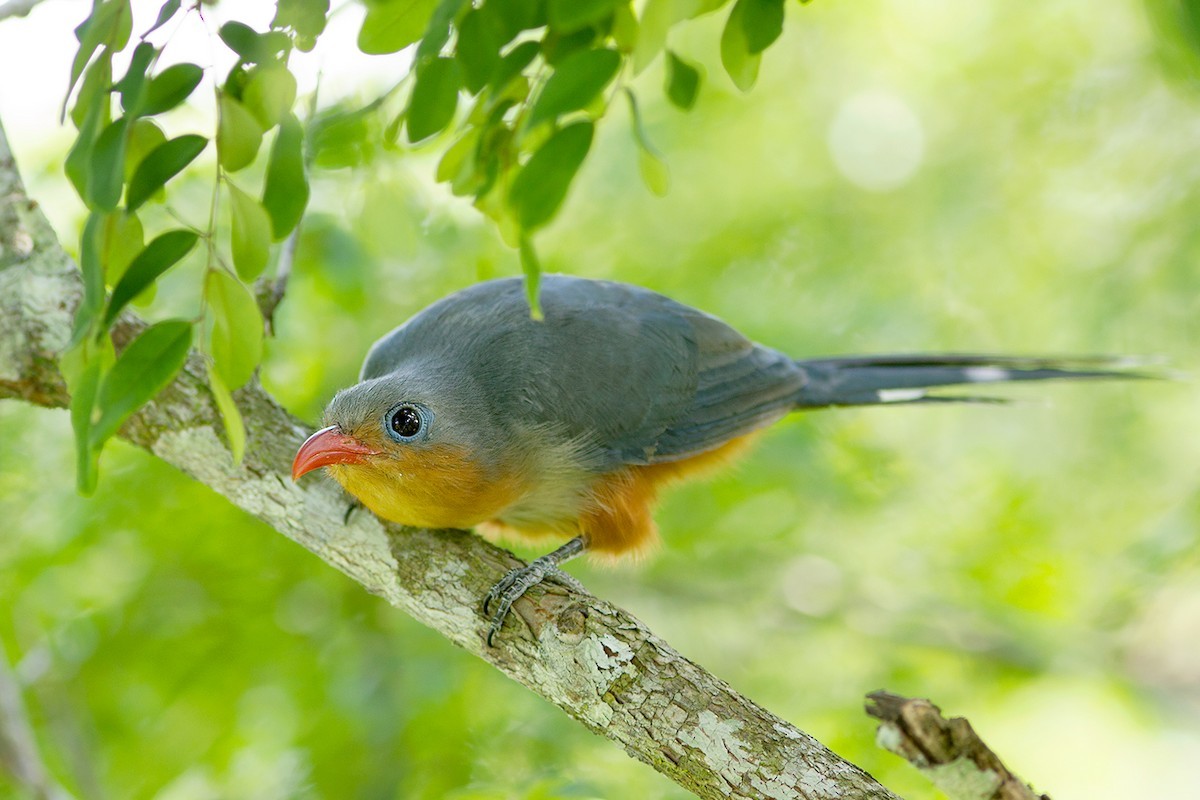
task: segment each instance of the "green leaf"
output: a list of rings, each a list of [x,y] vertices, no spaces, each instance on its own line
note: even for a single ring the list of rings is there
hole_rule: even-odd
[[[118,52],[124,49],[128,43],[132,32],[133,15],[130,0],[109,0],[105,4],[113,7],[113,11],[109,16],[103,31],[103,42],[114,52]]]
[[[332,169],[359,166],[369,162],[374,157],[380,138],[378,130],[379,115],[370,105],[350,110],[341,105],[319,111],[306,127],[308,131],[305,141],[307,163],[314,163],[323,168]],[[402,112],[388,127],[390,129],[403,124]]]
[[[132,304],[139,307],[144,308],[148,307],[154,300],[157,294],[158,285],[156,283],[151,285],[133,299]]]
[[[482,12],[473,9],[463,17],[458,27],[458,38],[456,48],[456,55],[463,71],[463,83],[472,95],[477,94],[488,82],[494,73],[500,61],[499,51],[503,43]]]
[[[613,42],[621,53],[628,56],[634,51],[639,37],[639,23],[631,7],[627,4],[619,4],[614,11],[610,32]]]
[[[749,53],[754,54],[761,53],[781,35],[784,19],[784,0],[739,0],[739,5],[744,4],[745,8],[742,23]]]
[[[101,261],[105,267],[105,280],[108,285],[115,285],[144,246],[144,232],[142,224],[136,214],[123,212],[119,210],[107,214],[103,224],[100,244],[101,250]]]
[[[258,121],[245,106],[228,93],[222,93],[219,102],[219,119],[217,139],[218,158],[222,167],[231,172],[242,169],[253,162],[261,145],[263,135],[263,131]]]
[[[230,389],[239,388],[249,380],[261,360],[263,337],[263,321],[255,298],[241,281],[222,270],[214,269],[209,272],[205,284],[205,294],[212,317],[212,323],[208,352],[212,356],[214,369]]]
[[[406,105],[388,124],[383,131],[381,142],[390,149],[396,144],[399,139],[401,130],[404,125],[406,118],[408,109]]]
[[[234,465],[239,465],[244,457],[246,434],[243,418],[232,397],[231,393],[216,370],[210,365],[208,371],[209,383],[218,409],[222,418]]]
[[[135,49],[129,66],[123,78],[113,87],[121,94],[121,107],[126,112],[136,116],[146,82],[146,73],[157,52],[153,46],[145,42],[141,42]]]
[[[581,109],[591,103],[614,78],[620,65],[621,57],[616,51],[608,49],[582,50],[572,54],[560,63],[545,84],[530,113],[528,124],[530,128],[545,120],[552,120],[565,113]]]
[[[94,211],[88,216],[80,242],[80,265],[84,289],[84,298],[76,313],[75,326],[76,335],[90,328],[103,307],[105,295],[105,266],[103,260],[103,237],[106,215]]]
[[[231,182],[225,181],[231,196],[232,229],[231,246],[234,264],[240,277],[246,281],[252,281],[267,267],[271,237],[271,221],[266,211],[258,201],[242,191]]]
[[[191,94],[203,77],[203,69],[197,65],[189,63],[180,63],[168,67],[151,79],[147,87],[143,104],[140,113],[147,116],[166,112],[178,106]]]
[[[730,0],[675,0],[675,20],[680,21],[688,19],[694,19],[713,12],[727,4]]]
[[[561,206],[571,183],[591,146],[594,130],[592,122],[576,122],[558,131],[545,142],[517,174],[513,181],[509,194],[509,202],[522,229],[532,231],[549,221]]]
[[[104,94],[105,101],[92,104],[76,139],[68,153],[64,165],[64,170],[82,200],[87,202],[89,181],[92,162],[92,154],[99,131],[106,124],[108,112],[107,94]]]
[[[194,247],[198,239],[197,234],[191,231],[177,229],[160,234],[138,254],[115,287],[103,320],[103,329],[107,330],[113,323],[122,309],[131,301],[148,288],[163,274],[187,255]]]
[[[167,141],[150,152],[137,167],[131,180],[125,203],[129,211],[134,211],[142,205],[169,180],[180,172],[204,150],[208,141],[205,137],[194,134],[187,134]]]
[[[550,25],[560,33],[569,33],[600,22],[609,16],[617,6],[629,0],[549,0],[547,9]]]
[[[520,261],[525,278],[526,297],[530,308],[530,316],[535,320],[543,320],[543,314],[540,305],[540,276],[542,272],[540,261],[530,239],[527,235],[520,235],[518,246]]]
[[[271,150],[268,162],[262,204],[270,218],[273,238],[278,242],[284,238],[294,229],[301,219],[309,198],[309,187],[303,155],[304,128],[294,114],[288,116],[282,121]]]
[[[450,183],[452,192],[457,196],[463,196],[474,193],[481,179],[476,170],[476,156],[481,133],[480,128],[472,127],[458,140],[448,148],[437,166],[436,177],[437,182]]]
[[[365,17],[357,39],[358,48],[365,54],[386,54],[399,51],[422,38],[438,0],[369,0]]]
[[[192,342],[192,324],[184,320],[167,320],[151,326],[126,347],[102,382],[96,397],[96,406],[99,414],[89,435],[89,446],[98,450],[120,427],[129,417],[151,399],[174,378],[185,362]]]
[[[325,29],[330,6],[329,0],[278,0],[275,18],[271,24],[271,28],[292,28],[296,33],[298,50],[309,52],[315,44],[316,39]]]
[[[637,41],[634,47],[634,74],[641,74],[642,70],[650,65],[654,58],[667,43],[667,33],[674,21],[674,0],[647,0],[646,7],[642,8],[642,18],[638,20]]]
[[[416,51],[415,60],[418,64],[422,64],[438,56],[449,39],[452,22],[468,0],[441,0],[430,16],[428,24]]]
[[[547,13],[545,0],[486,0],[481,9],[490,24],[498,34],[502,42],[509,42],[523,31],[539,28],[547,24]]]
[[[258,65],[250,70],[242,94],[242,102],[253,115],[264,130],[272,129],[291,109],[295,100],[297,88],[296,79],[285,65],[278,64]]]
[[[490,192],[500,176],[502,165],[507,178],[517,166],[509,162],[515,159],[517,152],[514,132],[503,120],[506,109],[512,103],[502,103],[497,105],[481,128],[479,144],[474,153],[473,163],[466,174],[460,175],[453,189],[457,193],[473,193],[478,200]],[[506,213],[511,222],[511,216],[505,203],[506,193],[501,191],[494,206],[501,219]],[[515,247],[516,237],[509,237]],[[528,150],[532,151],[536,145],[529,145]]]
[[[669,188],[669,170],[662,156],[651,143],[646,133],[638,104],[632,90],[626,88],[625,92],[630,108],[630,115],[634,137],[639,149],[639,169],[644,182],[653,193],[659,196],[665,196]]]
[[[524,233],[515,217],[508,198],[508,193],[500,187],[491,188],[495,184],[494,180],[489,187],[477,193],[474,203],[475,207],[494,222],[498,233],[504,243],[513,248],[519,248],[520,240]]]
[[[226,45],[245,61],[252,63],[263,63],[275,60],[290,48],[290,38],[280,31],[270,31],[266,33],[259,33],[243,23],[236,21],[223,23],[219,30],[219,35]]]
[[[669,168],[665,161],[658,153],[642,148],[639,151],[639,171],[645,185],[657,196],[662,197],[668,194],[670,185],[670,175]]]
[[[720,42],[720,51],[722,63],[733,82],[743,92],[749,91],[756,81],[762,54],[750,52],[744,21],[747,6],[750,0],[739,0],[734,6],[723,30]]]
[[[239,60],[226,76],[224,83],[220,87],[220,92],[233,98],[240,101],[244,87],[248,77],[248,73],[251,66]]]
[[[95,16],[95,11],[76,29],[76,35],[83,34],[80,39],[80,46],[75,55],[72,63],[67,91],[63,103],[64,110],[76,83],[91,59],[100,44],[99,37],[95,36],[89,36]]]
[[[577,52],[592,48],[598,39],[603,39],[595,28],[586,27],[571,33],[559,33],[552,29],[546,33],[542,41],[542,54],[544,61],[552,67],[556,67],[569,56]]]
[[[539,43],[535,41],[527,41],[518,45],[502,58],[491,79],[491,84],[493,91],[498,93],[504,90],[536,57],[539,53],[541,48]]]
[[[125,135],[129,118],[123,117],[108,125],[98,138],[92,150],[89,165],[87,183],[87,202],[91,209],[113,210],[120,201],[124,181]]]
[[[103,44],[107,46],[110,52],[116,52],[122,50],[128,42],[132,24],[132,14],[128,0],[107,0],[94,6],[91,14],[75,30],[75,35],[81,46],[73,59],[64,106],[80,76],[98,47]]]
[[[153,121],[143,118],[139,118],[132,123],[127,133],[124,174],[126,181],[130,181],[139,166],[148,154],[167,141],[165,133]]]
[[[701,74],[698,68],[678,57],[674,52],[668,51],[667,56],[666,85],[665,90],[670,103],[685,111],[691,110],[694,106],[698,96],[701,80]]]
[[[450,58],[434,58],[417,71],[417,79],[408,108],[406,123],[409,141],[415,143],[441,132],[452,120],[457,107],[458,91],[461,84],[461,71],[457,62]]]
[[[160,28],[176,14],[180,8],[182,3],[181,0],[167,0],[160,9],[155,22],[142,36],[143,39]]]
[[[107,110],[109,104],[109,96],[112,80],[112,54],[106,49],[88,68],[70,115],[73,123],[81,132],[88,113],[94,107],[102,103]]]

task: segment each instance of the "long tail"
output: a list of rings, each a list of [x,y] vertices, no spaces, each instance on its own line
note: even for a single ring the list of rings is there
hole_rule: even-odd
[[[1060,379],[1143,379],[1157,376],[1137,370],[1149,363],[1144,359],[1109,357],[1048,358],[968,354],[931,354],[927,355],[885,355],[803,360],[796,362],[809,378],[797,397],[797,408],[885,404],[901,404],[943,402],[1006,402],[1000,398],[972,395],[931,395],[925,390],[944,386]]]

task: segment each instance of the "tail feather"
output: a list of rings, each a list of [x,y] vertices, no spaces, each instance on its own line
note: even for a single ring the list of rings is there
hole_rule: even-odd
[[[946,386],[1063,379],[1148,379],[1156,376],[1138,369],[1149,364],[1148,360],[1102,356],[1051,358],[970,354],[913,355],[890,354],[886,355],[804,360],[796,362],[808,377],[797,398],[798,408],[885,404],[905,404],[939,402],[969,402],[1004,403],[1005,399],[970,395],[936,395],[927,393],[928,389]]]

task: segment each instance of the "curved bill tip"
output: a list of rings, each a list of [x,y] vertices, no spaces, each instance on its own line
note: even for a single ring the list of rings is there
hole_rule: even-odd
[[[357,438],[343,433],[337,425],[331,425],[315,432],[299,448],[292,464],[292,477],[294,481],[303,475],[318,468],[335,464],[350,464],[361,463],[368,456],[379,453]]]

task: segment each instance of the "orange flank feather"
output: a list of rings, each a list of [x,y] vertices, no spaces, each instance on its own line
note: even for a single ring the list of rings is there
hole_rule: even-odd
[[[667,485],[690,478],[699,477],[727,464],[745,452],[757,436],[755,432],[732,440],[717,448],[686,459],[643,466],[632,466],[598,477],[590,488],[578,519],[555,525],[517,526],[507,524],[501,519],[493,519],[476,527],[487,538],[508,538],[529,542],[551,537],[560,538],[581,533],[586,540],[588,553],[611,561],[626,556],[645,556],[658,545],[658,530],[652,514],[660,490]]]
[[[752,433],[731,440],[717,448],[686,459],[643,466],[633,466],[605,476],[593,487],[591,502],[580,519],[580,530],[586,540],[589,553],[612,558],[629,555],[637,557],[648,553],[658,545],[658,530],[652,514],[660,490],[670,484],[708,474],[743,454],[749,447],[757,433]]]

